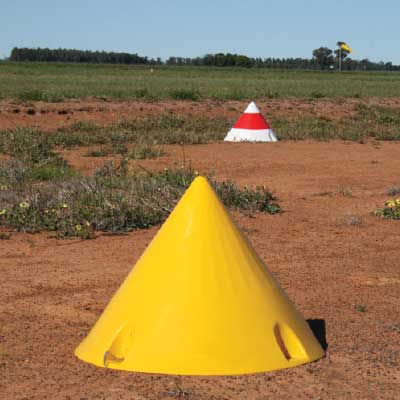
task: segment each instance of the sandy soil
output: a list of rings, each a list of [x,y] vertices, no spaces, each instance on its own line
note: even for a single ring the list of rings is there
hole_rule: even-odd
[[[94,99],[83,100],[74,100],[58,103],[45,103],[41,102],[31,103],[0,101],[0,128],[4,129],[19,126],[34,126],[45,130],[49,130],[68,125],[77,121],[91,121],[101,124],[108,124],[123,119],[129,119],[162,113],[175,113],[187,116],[224,116],[234,122],[247,105],[248,101],[220,101],[206,100],[198,102],[186,101],[163,101],[151,102],[129,101],[110,101]],[[324,117],[335,120],[355,113],[358,104],[372,106],[376,105],[393,108],[400,108],[400,97],[395,98],[337,99],[269,99],[265,101],[256,101],[267,119],[272,117],[276,118],[281,117],[291,119],[301,116],[315,116]]]
[[[276,194],[284,211],[280,216],[257,215],[253,218],[235,213],[235,217],[243,228],[259,253],[306,319],[314,319],[326,327],[327,355],[323,360],[292,369],[262,374],[233,377],[178,377],[119,372],[97,368],[78,361],[73,354],[74,349],[87,333],[155,233],[157,228],[121,236],[102,235],[91,241],[50,239],[46,234],[34,235],[12,233],[11,240],[0,240],[1,295],[0,314],[0,399],[170,399],[179,397],[175,381],[186,393],[186,399],[398,399],[400,391],[400,271],[399,267],[400,222],[382,220],[369,214],[389,198],[384,192],[392,185],[400,185],[400,143],[280,142],[275,144],[216,144],[185,147],[185,160],[201,171],[213,169],[218,179],[230,178],[243,185],[265,184]],[[164,158],[138,163],[147,168],[159,168],[183,162],[182,148],[170,145]],[[79,151],[63,153],[78,168],[89,173],[96,165],[97,159],[79,157]],[[365,312],[357,311],[356,305],[365,306]]]

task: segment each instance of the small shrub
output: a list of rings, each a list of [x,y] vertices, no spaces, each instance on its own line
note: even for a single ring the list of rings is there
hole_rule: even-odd
[[[400,186],[393,186],[389,188],[387,192],[387,195],[392,196],[400,195]]]
[[[138,160],[143,159],[152,159],[157,158],[165,154],[161,147],[156,148],[155,146],[147,144],[137,144],[129,153],[129,158]]]
[[[97,236],[96,235],[92,225],[87,221],[82,222],[84,223],[76,224],[73,228],[76,236],[84,240],[93,239]]]
[[[48,102],[60,102],[64,100],[64,96],[60,93],[50,93],[40,90],[30,89],[32,90],[25,90],[19,93],[17,96],[18,99],[25,102],[37,101]]]
[[[326,96],[321,92],[317,91],[316,91],[314,91],[310,93],[310,97],[313,98],[322,98]]]
[[[227,207],[250,211],[258,211],[273,214],[280,212],[280,207],[274,202],[275,198],[264,186],[258,186],[254,189],[250,189],[246,187],[244,189],[240,189],[236,184],[231,181],[224,181],[226,182],[218,183],[214,182],[213,185],[215,190],[223,202]]]
[[[279,92],[275,91],[267,90],[267,91],[263,93],[263,96],[269,99],[272,99],[279,98]]]
[[[351,188],[345,187],[340,187],[337,191],[336,193],[339,195],[346,197],[352,197],[353,195]]]
[[[361,116],[367,116],[369,114],[370,110],[370,108],[366,105],[362,103],[358,103],[355,108],[356,108],[357,113]]]
[[[0,185],[5,188],[9,187],[19,187],[25,184],[30,180],[30,166],[26,163],[22,161],[16,159],[12,159],[0,164]]]
[[[109,178],[124,177],[128,175],[128,162],[126,158],[124,158],[118,163],[113,160],[109,160],[104,163],[100,168],[96,169],[95,174],[96,177]]]
[[[342,140],[348,141],[352,141],[357,142],[361,144],[364,144],[365,142],[364,138],[365,134],[364,132],[359,131],[352,128],[346,128],[348,127],[341,129],[338,133],[338,138]]]
[[[83,154],[84,157],[104,157],[108,155],[108,152],[104,148],[102,149],[98,149],[90,150]]]
[[[388,219],[400,220],[400,198],[396,199],[393,199],[386,202],[384,207],[375,211],[375,215],[379,216],[383,218]]]
[[[235,88],[234,89],[223,95],[222,98],[226,100],[243,100],[247,98],[245,94],[242,90]]]
[[[84,154],[84,157],[104,157],[112,155],[123,155],[123,156],[127,154],[129,150],[125,143],[113,143],[107,147],[103,147],[99,149],[90,150]]]
[[[0,232],[0,240],[7,240],[11,239],[11,235],[12,236],[10,233]]]
[[[379,130],[378,132],[373,135],[376,140],[391,141],[399,141],[400,139],[400,131],[391,131]]]
[[[399,110],[386,108],[382,107],[376,107],[374,111],[374,115],[376,122],[384,124],[400,124],[400,114]]]
[[[47,161],[55,161],[60,159],[60,156],[52,151],[53,144],[51,142],[48,134],[29,128],[15,128],[17,129],[4,131],[0,135],[0,152],[19,159],[26,162],[37,163]]]
[[[3,132],[0,136],[0,151],[10,156],[11,159],[0,165],[0,182],[5,182],[13,185],[20,186],[31,181],[43,181],[59,179],[66,179],[77,175],[77,173],[71,169],[65,160],[58,154],[53,151],[53,145],[49,139],[49,135],[40,131],[24,128],[16,128],[18,129]]]
[[[362,313],[366,312],[367,308],[366,305],[361,304],[357,304],[355,307],[355,310],[359,312],[363,312]]]
[[[125,156],[128,152],[129,150],[126,144],[115,142],[117,143],[113,143],[108,147],[104,150],[108,151],[108,154],[113,155],[121,155]]]
[[[341,221],[342,224],[345,225],[355,227],[362,227],[364,224],[364,222],[362,218],[356,215],[348,215],[344,217],[343,217]]]
[[[97,124],[91,121],[79,121],[72,123],[69,127],[62,129],[62,131],[71,132],[78,132],[91,134],[95,134],[98,129],[99,128]]]
[[[0,165],[0,184],[11,186],[20,187],[32,182],[36,181],[63,180],[78,176],[78,172],[72,169],[62,158],[57,156],[54,160],[45,160],[37,163],[16,159],[18,158],[13,158]]]
[[[324,118],[319,118],[305,117],[296,121],[290,121],[283,118],[279,118],[272,121],[272,125],[282,139],[295,140],[315,139],[324,141],[333,139],[338,137],[338,126],[331,121]]]
[[[51,136],[52,143],[57,146],[68,148],[78,146],[98,144],[108,144],[115,140],[115,135],[111,132],[105,130],[103,126],[100,126],[93,122],[89,121],[78,121],[66,127],[60,128]]]
[[[169,92],[169,94],[172,99],[179,100],[189,100],[196,101],[200,99],[200,95],[199,92],[193,89],[177,89]]]
[[[71,178],[80,175],[67,164],[53,163],[48,163],[46,164],[33,165],[30,169],[29,173],[29,177],[33,180],[40,181],[59,180],[63,180]]]
[[[133,92],[133,97],[143,99],[145,98],[150,99],[153,97],[150,93],[147,88],[141,88],[143,89],[138,89]]]
[[[18,96],[19,99],[23,101],[46,101],[47,97],[44,92],[40,90],[36,90],[32,89],[33,90],[26,90],[21,92]]]

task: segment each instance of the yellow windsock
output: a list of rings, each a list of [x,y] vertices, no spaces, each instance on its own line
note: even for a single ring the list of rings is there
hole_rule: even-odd
[[[147,248],[88,335],[75,351],[76,357],[98,366],[130,371],[186,375],[228,375],[261,372],[297,366],[323,357],[324,352],[306,322],[274,279],[243,234],[232,220],[228,212],[204,177],[197,177]]]
[[[340,49],[347,51],[348,53],[352,53],[352,50],[346,43],[342,42],[338,42],[340,47],[342,48]]]

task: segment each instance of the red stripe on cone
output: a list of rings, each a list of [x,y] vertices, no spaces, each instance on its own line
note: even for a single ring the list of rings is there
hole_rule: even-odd
[[[270,129],[270,127],[266,120],[264,118],[260,113],[243,113],[236,123],[235,124],[233,128],[255,130]]]

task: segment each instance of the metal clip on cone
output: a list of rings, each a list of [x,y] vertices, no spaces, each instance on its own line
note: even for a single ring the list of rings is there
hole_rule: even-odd
[[[115,369],[142,372],[189,375],[224,375],[254,373],[292,367],[321,358],[324,352],[303,318],[274,279],[243,234],[231,219],[230,215],[204,177],[197,177],[145,251],[88,335],[76,350],[77,357],[89,363]]]

